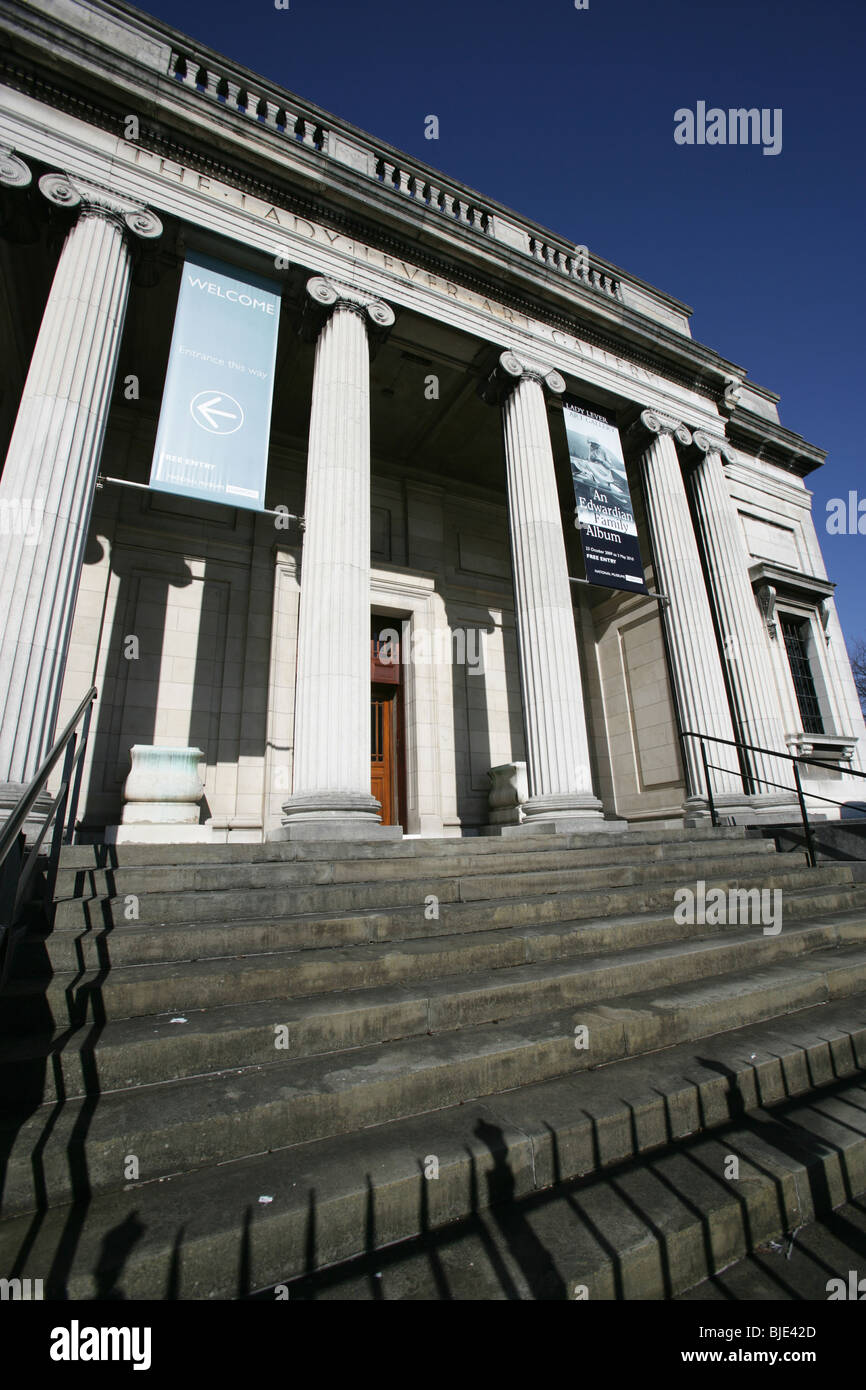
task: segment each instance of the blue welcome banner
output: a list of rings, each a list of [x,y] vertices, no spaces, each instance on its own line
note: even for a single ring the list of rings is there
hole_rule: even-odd
[[[150,478],[151,487],[176,494],[257,510],[263,510],[280,305],[280,287],[274,282],[200,255],[188,255],[185,260]]]

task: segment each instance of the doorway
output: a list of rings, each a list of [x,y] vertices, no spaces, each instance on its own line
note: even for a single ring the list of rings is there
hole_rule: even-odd
[[[405,747],[400,645],[393,635],[401,629],[396,620],[373,617],[371,625],[371,794],[381,803],[381,823],[387,825],[401,825],[405,831]]]

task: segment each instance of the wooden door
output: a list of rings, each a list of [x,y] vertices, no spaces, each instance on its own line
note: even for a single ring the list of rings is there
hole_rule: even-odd
[[[397,703],[398,689],[392,686],[371,685],[371,793],[381,804],[381,819],[383,824],[390,825],[399,823],[397,788]]]
[[[371,621],[371,793],[381,804],[381,820],[384,825],[404,825],[405,787],[402,675],[400,643],[395,640],[395,620],[373,617]]]

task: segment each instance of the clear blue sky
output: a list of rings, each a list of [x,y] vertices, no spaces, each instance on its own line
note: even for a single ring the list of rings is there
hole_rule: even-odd
[[[693,306],[692,335],[747,369],[751,378],[779,394],[782,423],[828,451],[828,464],[809,480],[819,535],[848,641],[866,637],[866,536],[829,536],[824,529],[827,499],[855,491],[866,498],[864,459],[864,251],[864,162],[866,14],[865,0],[728,0],[592,0],[579,12],[569,0],[290,0],[289,10],[277,10],[269,0],[149,0],[141,7],[235,60],[618,264]],[[701,101],[720,107],[782,108],[782,152],[766,157],[759,147],[681,147],[673,142],[674,111]],[[424,117],[439,116],[440,140],[424,139]]]

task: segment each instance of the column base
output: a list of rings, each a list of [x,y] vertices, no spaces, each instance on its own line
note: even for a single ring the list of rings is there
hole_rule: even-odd
[[[801,821],[800,807],[795,792],[790,793],[776,793],[756,794],[749,797],[749,805],[748,820],[740,823],[757,824],[763,822],[776,823],[779,819]]]
[[[334,819],[311,822],[294,822],[280,826],[267,832],[266,841],[271,842],[302,840],[307,841],[400,841],[403,837],[402,827],[355,820]]]
[[[750,799],[744,792],[715,795],[714,800],[716,811],[722,823],[737,824],[742,822],[742,816],[750,811]],[[712,817],[708,799],[703,796],[690,796],[683,802],[683,828],[701,828],[712,825]]]
[[[557,817],[549,820],[529,822],[525,821],[519,825],[495,825],[482,828],[480,832],[485,835],[516,836],[539,836],[551,834],[567,835],[584,834],[620,834],[629,830],[628,820],[615,818],[577,819],[565,817]]]
[[[293,794],[283,805],[283,824],[267,833],[268,841],[305,840],[397,840],[402,838],[402,826],[384,826],[380,819],[381,804],[369,794],[337,791]]]
[[[38,796],[23,826],[27,842],[31,843],[39,834],[45,819],[51,808],[53,796],[43,791]],[[0,830],[10,818],[28,785],[24,783],[0,782]],[[49,828],[42,843],[43,847],[47,849],[53,831]]]
[[[492,833],[498,831],[503,835],[528,835],[553,833],[568,834],[627,829],[627,822],[623,820],[605,820],[602,803],[591,793],[535,796],[522,803],[521,809],[525,817],[520,824],[493,826]]]
[[[763,823],[774,823],[783,819],[800,820],[799,805],[795,797],[784,794],[759,794],[733,793],[714,797],[716,812],[722,824],[751,825]],[[683,823],[685,828],[695,828],[711,825],[712,821],[708,800],[702,797],[687,798],[683,808]]]

